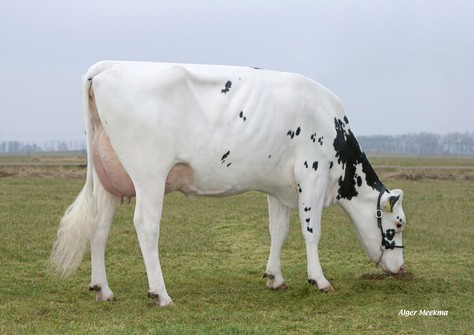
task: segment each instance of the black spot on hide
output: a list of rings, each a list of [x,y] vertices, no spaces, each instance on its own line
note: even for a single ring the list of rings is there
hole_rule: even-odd
[[[313,229],[309,227],[307,227],[307,231],[312,234],[313,233]]]
[[[304,163],[304,165],[307,169],[309,166],[306,160]]]
[[[349,200],[358,195],[356,188],[356,185],[362,184],[361,176],[357,177],[356,172],[357,165],[362,164],[362,170],[364,174],[367,185],[375,190],[380,191],[383,185],[373,169],[351,130],[347,127],[348,121],[346,117],[344,117],[344,123],[341,119],[334,118],[336,133],[336,137],[334,140],[333,145],[336,153],[335,156],[338,160],[338,164],[342,165],[343,171],[338,182],[339,186],[337,199],[343,198]]]
[[[301,193],[302,193],[302,189],[300,185],[301,184],[297,184],[298,188],[298,192]]]
[[[221,164],[224,164],[225,160],[230,154],[230,150],[226,152],[221,158]],[[229,166],[228,164],[227,166]]]
[[[329,164],[329,169],[332,169],[333,165],[333,161],[330,161]]]
[[[225,93],[229,92],[230,89],[232,85],[232,82],[231,81],[227,81],[225,85],[225,88],[221,90],[221,93],[227,94]]]
[[[305,207],[304,210],[306,212],[310,211],[311,209],[311,207]]]
[[[321,137],[318,139],[318,143],[321,145],[323,145],[323,138],[325,137]]]
[[[287,133],[287,136],[290,136],[291,140],[292,138],[293,140],[294,136],[299,136],[301,132],[301,128],[299,126],[295,131],[290,129]]]
[[[230,152],[231,151],[227,151],[222,157],[221,160],[224,160],[229,156]]]
[[[239,117],[245,122],[247,118],[246,119],[246,115],[245,117],[242,110],[239,114]]]
[[[318,163],[319,165],[318,161],[314,161],[316,162],[313,162],[312,168],[316,171],[317,171],[318,167]]]

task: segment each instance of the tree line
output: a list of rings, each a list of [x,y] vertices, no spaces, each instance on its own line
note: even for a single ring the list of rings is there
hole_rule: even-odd
[[[358,139],[363,149],[368,152],[386,154],[421,155],[453,155],[467,156],[474,155],[474,133],[466,132],[464,133],[451,133],[444,135],[429,133],[420,133],[400,135],[391,135],[361,136]]]
[[[12,141],[4,141],[0,142],[0,154],[5,154],[26,153],[30,154],[34,153],[51,152],[81,151],[86,149],[86,145],[85,141],[81,140],[72,140],[68,141],[62,140],[57,140],[55,141],[32,142]]]
[[[424,155],[461,155],[463,156],[474,155],[474,133],[468,132],[463,133],[452,133],[444,135],[429,133],[419,133],[400,135],[385,135],[359,136],[358,139],[363,149],[367,152],[385,154]],[[0,142],[0,154],[5,154],[26,153],[31,154],[44,152],[73,151],[81,151],[86,149],[85,141],[79,140],[73,141],[52,141],[36,142],[4,141]]]

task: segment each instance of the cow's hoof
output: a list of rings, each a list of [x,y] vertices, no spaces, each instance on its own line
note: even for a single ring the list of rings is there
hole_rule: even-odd
[[[265,273],[263,276],[264,278],[268,278],[267,285],[266,283],[267,288],[268,288],[272,290],[283,290],[288,288],[288,286],[281,275],[277,276],[276,276],[272,274]]]
[[[320,292],[325,293],[333,292],[336,290],[331,286],[333,285],[329,284],[326,286],[322,288],[320,288],[319,287],[316,281],[317,280],[312,279],[308,279],[309,284],[313,285],[317,287],[318,287],[320,291]]]
[[[335,292],[335,289],[331,286],[333,285],[329,285],[325,287],[320,289],[320,292],[324,293]]]
[[[159,294],[152,292],[148,292],[148,296],[153,299],[154,299],[157,307],[161,307],[172,306],[174,305],[174,303],[171,298],[167,295],[160,296]]]
[[[275,287],[271,287],[271,289],[276,290],[283,290],[288,289],[288,285],[284,282],[279,285],[280,286]]]
[[[117,300],[114,296],[113,292],[109,289],[104,289],[99,285],[95,284],[97,285],[90,285],[89,287],[89,291],[95,291],[96,295],[96,301],[100,302],[101,301],[105,301],[112,302]]]

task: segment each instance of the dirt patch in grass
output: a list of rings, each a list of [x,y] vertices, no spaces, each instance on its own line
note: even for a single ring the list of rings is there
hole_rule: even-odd
[[[386,171],[382,170],[378,173],[381,179],[390,179],[413,180],[474,180],[474,171],[470,170],[456,170],[434,169],[430,170],[412,169],[402,169],[395,171]]]
[[[8,167],[0,168],[0,178],[12,177],[29,178],[58,178],[62,179],[66,178],[79,179],[84,179],[86,176],[86,167],[81,166],[73,167],[65,166],[67,167],[61,166],[10,166]]]
[[[374,273],[362,274],[359,278],[359,279],[364,280],[385,280],[389,278],[393,278],[399,280],[410,281],[415,279],[415,275],[413,273],[409,272],[404,272],[395,275],[391,275],[378,273]]]

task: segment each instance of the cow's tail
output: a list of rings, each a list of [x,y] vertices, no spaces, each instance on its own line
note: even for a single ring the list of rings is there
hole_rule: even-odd
[[[87,138],[87,156],[88,160],[86,181],[83,188],[77,197],[67,210],[61,220],[57,234],[57,238],[53,246],[51,260],[56,269],[64,276],[72,274],[78,267],[88,247],[90,238],[96,229],[100,211],[106,206],[115,206],[111,197],[101,184],[95,171],[92,153],[92,149],[93,141],[96,130],[100,123],[96,108],[92,90],[92,77],[104,70],[100,63],[91,68],[83,78],[82,93],[82,100]]]

